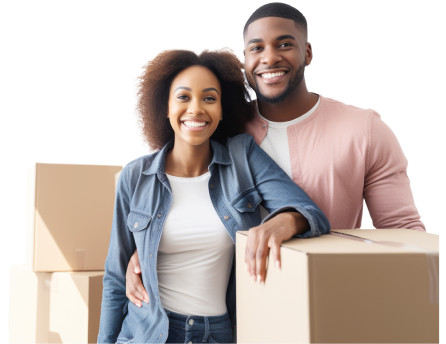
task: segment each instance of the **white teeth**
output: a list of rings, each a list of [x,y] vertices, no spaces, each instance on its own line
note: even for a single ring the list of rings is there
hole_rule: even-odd
[[[264,73],[260,75],[263,78],[271,78],[281,76],[285,74],[285,72],[283,71],[279,72],[273,73]]]
[[[206,122],[201,122],[187,121],[182,122],[188,127],[202,127],[206,125]]]

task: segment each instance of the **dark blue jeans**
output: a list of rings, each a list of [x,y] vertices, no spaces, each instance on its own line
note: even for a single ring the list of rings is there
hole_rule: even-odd
[[[169,318],[169,333],[166,343],[232,343],[232,329],[230,320],[227,313],[219,316],[188,316],[172,312],[166,309],[166,313]]]

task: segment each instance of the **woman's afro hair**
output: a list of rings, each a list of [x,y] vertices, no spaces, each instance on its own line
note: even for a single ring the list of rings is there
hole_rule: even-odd
[[[174,138],[174,133],[167,116],[170,87],[174,78],[183,70],[192,66],[204,66],[214,73],[220,83],[222,93],[221,97],[223,118],[210,138],[224,145],[227,138],[244,133],[245,129],[245,124],[255,116],[255,107],[250,95],[250,88],[246,81],[243,71],[243,62],[234,50],[229,47],[222,47],[217,49],[203,49],[199,52],[190,49],[170,48],[160,49],[153,58],[147,59],[139,71],[132,79],[131,95],[132,121],[140,146],[149,153],[156,152],[163,148],[165,144]]]

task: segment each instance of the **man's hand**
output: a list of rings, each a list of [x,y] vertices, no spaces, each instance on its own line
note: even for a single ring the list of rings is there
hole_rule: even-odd
[[[126,273],[126,295],[132,303],[139,307],[143,306],[142,305],[142,301],[149,303],[149,297],[144,287],[140,276],[141,272],[137,251],[136,249],[130,260],[128,266]]]
[[[294,235],[303,233],[310,229],[309,223],[302,214],[295,212],[284,212],[275,216],[268,221],[256,227],[251,228],[248,233],[248,238],[245,253],[245,266],[246,270],[250,275],[253,281],[259,284],[265,281],[266,269],[266,262],[270,248],[272,251],[272,259],[274,259],[274,264],[276,268],[280,269],[281,265],[280,256],[280,246],[282,242],[288,240]]]

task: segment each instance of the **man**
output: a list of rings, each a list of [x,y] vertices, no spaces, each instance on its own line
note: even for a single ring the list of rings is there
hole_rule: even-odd
[[[246,129],[256,141],[318,205],[328,218],[333,229],[360,228],[364,198],[376,228],[407,228],[421,231],[425,229],[415,206],[406,171],[407,161],[395,136],[375,111],[361,109],[309,92],[306,87],[304,72],[313,57],[311,44],[307,40],[307,23],[305,17],[296,9],[283,3],[270,3],[259,8],[251,16],[244,27],[245,59],[245,71],[248,82],[257,95],[257,113]],[[265,233],[255,228],[249,231],[246,259],[247,271],[258,281],[263,281],[265,272],[264,261],[271,243],[271,233]],[[142,301],[149,302],[148,297],[137,274],[140,270],[137,255],[133,254],[127,272],[127,295],[132,302],[140,306]]]

